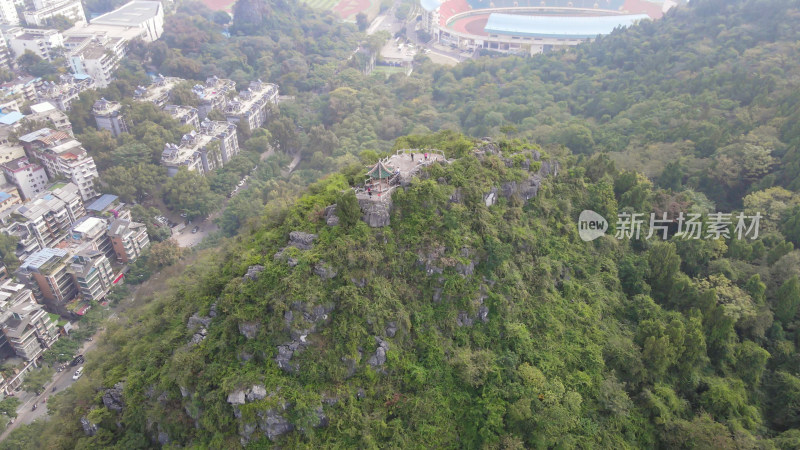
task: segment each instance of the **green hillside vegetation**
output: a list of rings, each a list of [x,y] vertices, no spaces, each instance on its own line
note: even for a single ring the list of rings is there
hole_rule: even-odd
[[[285,419],[295,431],[271,436],[284,446],[320,446],[549,447],[740,447],[773,446],[795,449],[798,443],[796,408],[798,397],[793,333],[800,295],[799,263],[770,257],[782,245],[775,232],[755,240],[618,240],[609,235],[587,244],[577,237],[577,213],[589,207],[609,213],[630,207],[634,196],[656,209],[666,194],[648,182],[612,168],[598,175],[596,161],[582,163],[554,148],[547,152],[506,140],[495,155],[490,144],[477,143],[484,155],[473,154],[471,141],[448,134],[398,142],[443,147],[453,163],[435,165],[393,196],[394,207],[389,228],[368,228],[348,187],[362,179],[360,167],[316,183],[294,206],[266,215],[255,232],[206,255],[138,314],[110,328],[99,350],[87,362],[87,375],[73,390],[53,397],[48,404],[55,416],[45,425],[15,431],[2,448],[23,445],[50,448],[138,447],[154,442],[226,448],[245,442],[270,444],[266,432]],[[536,195],[528,201],[508,186],[554,171],[554,161],[560,161],[559,175],[546,177]],[[296,231],[317,235],[308,249],[286,246]],[[279,345],[304,342],[281,371]],[[327,226],[325,208],[336,202],[339,226]],[[487,208],[484,196],[498,187],[498,203]],[[699,206],[681,194],[680,209]],[[90,438],[81,426],[81,418],[95,430]],[[385,362],[374,358],[385,344]],[[120,390],[119,401],[108,393]]]
[[[143,46],[111,91],[126,92],[143,66],[155,66],[163,73],[197,79],[213,73],[243,83],[257,76],[277,83],[297,100],[281,104],[280,118],[248,137],[249,162],[271,143],[280,155],[260,165],[247,194],[234,197],[219,221],[226,236],[144,307],[110,326],[98,350],[87,356],[86,375],[71,389],[50,398],[51,420],[16,429],[0,448],[268,447],[621,448],[800,448],[800,369],[797,349],[800,300],[800,159],[800,90],[797,85],[800,7],[790,0],[697,0],[654,23],[644,23],[564,53],[526,58],[491,56],[444,69],[421,58],[411,77],[362,74],[356,57],[344,63],[360,38],[352,26],[289,2],[241,0],[235,9],[252,13],[225,39],[203,9],[183,7],[168,19],[165,41]],[[616,213],[702,213],[762,213],[759,238],[618,240],[612,235]],[[365,167],[389,150],[438,147],[452,162],[434,165],[394,194],[390,226],[369,228],[349,187],[363,182]],[[578,238],[577,219],[582,209],[596,210],[611,221],[611,234],[588,243]],[[289,179],[280,176],[281,166],[298,150],[305,160]],[[109,152],[109,158],[140,158],[147,152],[132,146]],[[339,225],[328,225],[334,203]],[[86,116],[86,101],[70,115]],[[541,176],[535,195],[526,187]],[[494,193],[498,203],[487,207],[487,195]],[[495,135],[496,146],[478,138]]]

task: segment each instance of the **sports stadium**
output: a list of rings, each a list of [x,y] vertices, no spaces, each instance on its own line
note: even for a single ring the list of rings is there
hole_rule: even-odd
[[[678,0],[420,0],[422,15],[421,28],[431,34],[435,42],[464,50],[489,49],[502,52],[536,54],[576,45],[592,40],[599,35],[609,34],[616,28],[629,26],[641,20],[658,19],[669,9],[677,4]]]

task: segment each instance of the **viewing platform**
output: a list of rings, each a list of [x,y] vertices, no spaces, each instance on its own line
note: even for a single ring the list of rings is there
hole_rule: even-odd
[[[403,149],[398,151],[392,156],[382,159],[367,172],[367,177],[363,184],[354,187],[357,199],[360,201],[384,202],[390,199],[392,192],[397,186],[408,182],[423,168],[437,162],[449,163],[442,151],[436,150]]]

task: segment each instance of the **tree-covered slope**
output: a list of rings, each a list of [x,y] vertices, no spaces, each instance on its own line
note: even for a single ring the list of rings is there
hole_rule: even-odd
[[[436,164],[394,194],[390,226],[370,229],[347,186],[362,179],[359,169],[318,182],[291,208],[270,214],[253,234],[240,237],[227,248],[207,255],[139,314],[110,327],[101,348],[87,360],[87,375],[70,391],[50,399],[50,422],[18,431],[2,444],[53,448],[138,447],[165,445],[229,448],[278,444],[288,447],[594,447],[797,447],[796,356],[792,340],[798,297],[797,265],[779,267],[771,256],[781,242],[769,235],[752,242],[693,240],[619,240],[610,235],[588,243],[578,238],[576,222],[579,211],[589,207],[612,217],[619,208],[657,209],[662,195],[646,179],[597,164],[576,165],[574,156],[526,148],[518,143],[474,144],[453,134],[408,139],[397,144],[445,147],[451,164]],[[679,195],[682,211],[700,206]]]

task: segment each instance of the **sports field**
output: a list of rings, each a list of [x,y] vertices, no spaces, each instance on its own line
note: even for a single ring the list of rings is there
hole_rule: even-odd
[[[358,13],[364,12],[370,21],[376,16],[379,8],[379,0],[301,0],[308,6],[315,9],[324,10],[331,10],[343,19],[353,21]]]

